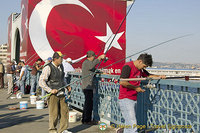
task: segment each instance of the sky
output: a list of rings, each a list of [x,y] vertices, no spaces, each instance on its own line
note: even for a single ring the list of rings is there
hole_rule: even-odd
[[[147,48],[165,41],[181,36],[188,34],[193,34],[190,36],[166,43],[162,45],[145,52],[152,54],[154,62],[187,63],[191,64],[196,63],[200,64],[200,14],[200,0],[136,0],[127,18],[127,29],[126,33],[127,45],[127,56],[143,50]],[[21,0],[3,0],[0,6],[0,44],[4,44],[7,43],[7,20],[11,13],[20,12],[20,6]],[[138,55],[131,57],[134,61]]]

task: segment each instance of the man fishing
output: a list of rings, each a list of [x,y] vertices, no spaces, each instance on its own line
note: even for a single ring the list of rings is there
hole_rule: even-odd
[[[146,92],[140,86],[140,81],[120,81],[119,99],[119,103],[122,114],[125,120],[125,125],[137,125],[136,115],[137,97],[138,92]],[[145,69],[146,67],[151,66],[152,66],[153,63],[151,54],[146,54],[146,53],[140,55],[137,60],[128,62],[124,64],[121,74],[120,79],[131,78],[149,77],[153,78],[154,77],[166,78],[166,76],[162,75],[153,75],[148,73]],[[135,128],[126,128],[124,129],[124,133],[133,133],[137,132],[137,127],[133,127]]]
[[[31,73],[31,87],[30,94],[35,93],[36,92],[37,80],[37,75],[38,71],[42,69],[42,67],[44,66],[40,65],[42,61],[42,59],[40,58],[38,59],[37,60],[33,65]]]
[[[90,124],[88,125],[96,124],[95,122],[91,121],[93,106],[93,92],[95,88],[95,86],[93,78],[96,69],[95,66],[100,63],[100,60],[103,60],[105,58],[105,54],[101,55],[96,59],[95,58],[96,55],[95,55],[94,51],[88,51],[87,54],[87,59],[83,62],[82,67],[82,78],[83,76],[82,82],[82,86],[83,92],[85,96],[85,100],[83,110],[82,119],[82,123],[85,124]]]
[[[65,102],[64,89],[63,89],[60,91],[57,90],[62,87],[66,84],[64,76],[64,69],[62,63],[63,59],[63,55],[60,51],[53,53],[53,61],[46,66],[44,68],[40,77],[39,83],[40,87],[41,87],[49,93],[51,93],[50,97],[48,98],[49,116],[49,133],[57,133],[57,129],[56,128],[58,121],[59,118],[60,120],[60,125],[58,131],[58,133],[71,133],[71,132],[67,130],[68,124],[69,115],[69,111],[67,103]],[[68,91],[71,91],[71,87],[67,87]]]

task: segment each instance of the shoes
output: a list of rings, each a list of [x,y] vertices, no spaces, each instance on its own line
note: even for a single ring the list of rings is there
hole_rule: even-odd
[[[61,133],[73,133],[67,130],[65,130]]]
[[[50,130],[49,133],[57,133],[57,130]]]
[[[48,108],[48,105],[46,101],[44,101],[44,107],[47,108]]]
[[[123,133],[124,132],[124,128],[118,128],[116,131],[116,133]]]

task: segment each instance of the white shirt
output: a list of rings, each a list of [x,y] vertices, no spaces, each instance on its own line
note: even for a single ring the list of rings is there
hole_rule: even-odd
[[[26,75],[26,66],[22,67],[20,74],[20,77]],[[24,72],[24,75],[22,75],[22,72]]]
[[[68,77],[68,74],[67,76],[68,72],[74,72],[75,70],[72,65],[64,60],[63,63],[64,70],[65,74],[65,77]]]

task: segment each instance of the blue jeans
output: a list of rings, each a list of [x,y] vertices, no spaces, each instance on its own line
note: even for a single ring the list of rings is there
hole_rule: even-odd
[[[46,95],[46,91],[42,88],[42,97]],[[45,99],[46,101],[46,98]]]
[[[19,82],[20,92],[21,90],[22,94],[25,94],[25,78],[22,77],[22,78]]]
[[[36,84],[37,76],[36,75],[32,75],[31,73],[31,86],[30,95],[32,92],[36,92],[36,86],[37,82]]]
[[[126,98],[124,99],[119,99],[119,103],[122,114],[125,120],[125,125],[131,127],[129,128],[124,128],[124,133],[137,133],[137,127],[136,112],[137,101],[131,100]],[[135,127],[132,126],[135,125]]]

